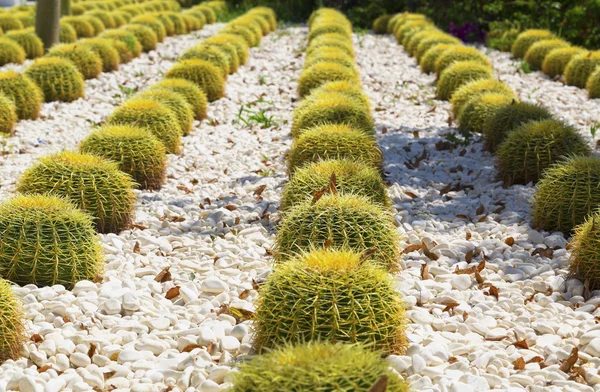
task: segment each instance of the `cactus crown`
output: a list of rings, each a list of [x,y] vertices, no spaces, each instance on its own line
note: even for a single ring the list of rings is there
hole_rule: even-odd
[[[313,65],[309,68],[305,69],[298,80],[298,92],[300,97],[304,97],[316,88],[327,82],[344,80],[358,83],[358,73],[354,67],[348,67],[338,63],[332,62],[320,62]]]
[[[466,84],[475,80],[492,79],[493,75],[491,68],[489,66],[473,61],[460,61],[452,64],[442,72],[437,84],[436,95],[437,98],[443,100],[450,100],[457,89]]]
[[[558,48],[551,51],[546,55],[542,64],[542,69],[543,73],[553,78],[557,76],[562,75],[566,66],[572,58],[584,52],[584,49],[576,47],[564,47],[562,48]]]
[[[234,68],[230,68],[230,63],[227,54],[220,48],[216,46],[206,45],[201,44],[187,50],[180,58],[180,60],[197,59],[209,61],[222,71],[224,77],[226,78],[228,74],[235,72]]]
[[[74,63],[78,70],[86,80],[97,77],[102,71],[102,60],[98,54],[85,45],[77,44],[62,44],[54,47],[48,52],[47,57],[56,57],[66,59]]]
[[[196,119],[200,120],[206,118],[207,114],[207,107],[208,103],[207,98],[203,91],[196,85],[194,83],[184,79],[171,78],[169,79],[165,79],[153,85],[150,89],[163,89],[181,94],[192,108]]]
[[[524,58],[526,62],[530,65],[531,69],[536,70],[541,70],[543,62],[546,56],[553,50],[559,48],[569,47],[571,45],[569,43],[561,39],[549,39],[536,42],[531,45],[525,54]]]
[[[13,71],[8,71],[4,72],[0,72],[0,93],[2,93],[14,102],[18,119],[36,119],[39,115],[44,98],[42,92],[34,82],[26,76]]]
[[[454,119],[458,118],[462,110],[469,100],[481,95],[488,93],[500,93],[517,98],[511,88],[501,81],[493,79],[483,79],[472,81],[461,86],[453,93],[450,101],[452,105],[452,111]]]
[[[176,63],[166,74],[166,78],[181,78],[189,80],[193,82],[204,91],[207,97],[210,102],[217,100],[223,97],[225,92],[225,80],[222,71],[217,68],[213,63],[203,60],[186,60]]]
[[[483,132],[485,124],[488,118],[492,116],[496,111],[504,106],[511,104],[517,98],[512,95],[502,93],[489,92],[481,95],[477,95],[470,99],[465,105],[458,118],[461,131],[468,133],[477,132]]]
[[[164,105],[171,110],[176,117],[183,135],[187,135],[191,131],[194,118],[194,114],[191,107],[187,102],[184,96],[176,92],[160,89],[150,89],[138,94],[142,98],[154,100]]]
[[[0,136],[10,136],[12,133],[15,124],[18,118],[17,117],[15,104],[7,96],[0,92]]]
[[[555,37],[553,33],[547,30],[541,30],[531,29],[523,32],[518,35],[511,48],[511,53],[514,58],[523,58],[530,46],[539,41],[550,39],[554,39]]]
[[[25,60],[26,56],[26,52],[24,50],[16,41],[0,36],[0,66],[6,64],[13,63],[22,64]]]
[[[139,57],[142,51],[142,46],[134,34],[130,32],[120,29],[111,29],[113,30],[108,30],[103,33],[100,38],[107,38],[117,40],[122,42],[126,44],[131,53],[133,57]]]
[[[25,71],[25,75],[36,83],[43,93],[46,102],[55,101],[61,101],[70,102],[80,98],[84,97],[84,90],[85,86],[83,77],[72,62],[63,58],[53,57],[44,57],[35,60]]]
[[[458,46],[444,51],[435,62],[435,71],[437,76],[439,77],[445,69],[458,62],[468,61],[481,64],[490,67],[492,66],[485,55],[474,48],[465,46]]]
[[[0,277],[0,335],[3,337],[0,340],[0,362],[9,359],[17,360],[22,347],[26,340],[25,329],[23,322],[25,318],[20,300],[16,298],[9,282]]]
[[[120,28],[133,34],[140,44],[143,52],[148,52],[157,48],[158,39],[156,33],[150,28],[146,26],[138,24],[128,24]]]
[[[42,42],[40,38],[30,29],[24,29],[22,30],[12,30],[7,33],[5,37],[15,41],[22,47],[25,52],[28,59],[31,59],[43,56],[44,54],[44,47]]]

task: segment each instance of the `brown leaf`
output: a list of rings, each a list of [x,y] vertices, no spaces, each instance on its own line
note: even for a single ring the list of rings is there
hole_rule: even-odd
[[[131,226],[140,230],[146,230],[147,228],[147,227],[142,225],[133,223],[132,225],[131,223]]]
[[[250,293],[250,290],[247,289],[245,290],[241,293],[240,293],[239,297],[240,299],[244,299],[248,297]]]
[[[441,196],[445,194],[446,194],[452,190],[452,184],[448,184],[439,191],[439,192]]]
[[[432,252],[430,252],[426,245],[423,243],[422,247],[423,249],[423,253],[430,259],[434,261],[436,261],[438,260],[440,256]]]
[[[254,195],[257,197],[260,197],[266,188],[267,186],[264,184],[260,186],[254,191]]]
[[[566,373],[570,372],[574,364],[577,362],[578,358],[578,348],[574,347],[571,352],[568,358],[562,362],[561,367],[560,365],[560,370]]]
[[[333,241],[330,237],[330,239],[327,239],[324,244],[323,247],[325,249],[329,248],[333,243]]]
[[[204,199],[205,203],[208,203],[206,204],[211,205],[211,201],[209,197],[207,197]]]
[[[172,280],[172,277],[170,271],[169,272],[170,266],[166,266],[161,272],[159,272],[155,278],[155,281],[162,283],[166,282],[167,281]]]
[[[188,188],[182,185],[178,185],[177,188],[178,190],[182,191],[187,194],[191,193],[192,191]]]
[[[237,206],[233,205],[229,204],[231,205],[228,205],[224,206],[224,208],[230,211],[233,211],[237,209]]]
[[[478,284],[480,284],[484,283],[484,279],[481,276],[479,272],[480,271],[475,271],[475,278]]]
[[[458,362],[458,359],[457,358],[453,356],[454,357],[450,357],[448,360],[448,363],[452,364]]]
[[[456,214],[456,217],[462,219],[469,219],[469,217],[467,215],[463,214]]]
[[[235,218],[234,223],[235,225],[239,225],[241,220],[240,221],[240,217],[239,216]]]
[[[435,105],[433,105],[431,109],[430,109],[425,113],[432,113],[436,111],[437,106]]]
[[[197,348],[201,348],[203,347],[197,344],[189,344],[184,347],[181,352],[184,353],[190,352],[195,349]]]
[[[483,205],[481,203],[480,205],[477,209],[476,211],[476,215],[480,215],[484,213],[485,210]]]
[[[136,242],[133,248],[133,252],[137,254],[141,253],[140,252],[140,246],[139,242],[136,241]]]
[[[31,336],[30,340],[34,342],[35,343],[40,343],[44,341],[44,340],[41,335],[37,334],[35,334]]]
[[[180,287],[178,286],[176,286],[168,290],[165,296],[166,299],[172,299],[178,296],[179,296],[180,291]]]
[[[495,286],[491,285],[489,289],[489,295],[494,296],[498,301],[499,295],[498,289]]]
[[[52,366],[50,365],[47,365],[43,366],[38,369],[38,373],[42,373],[47,371],[48,370],[52,369]]]
[[[509,237],[503,242],[509,246],[513,246],[515,242],[515,241],[513,237]]]
[[[525,367],[525,362],[523,358],[524,357],[519,357],[518,359],[513,362],[514,369],[517,370],[523,370]]]
[[[403,251],[404,254],[411,253],[409,252],[417,251],[421,249],[421,246],[419,245],[414,244],[407,246]]]
[[[386,375],[382,375],[370,388],[367,392],[386,392],[388,384],[388,378]]]
[[[462,157],[466,155],[467,151],[468,150],[464,149],[460,151],[459,156],[460,156]]]
[[[446,307],[443,310],[443,312],[446,312],[452,310],[456,307],[459,306],[459,303],[452,301],[454,302],[445,303]]]
[[[365,261],[369,259],[378,249],[375,247],[371,247],[373,248],[369,248],[363,251],[360,256],[360,260],[359,260],[361,264]]]
[[[472,249],[465,254],[465,261],[466,259],[467,263],[471,263],[471,261],[473,257],[474,250]]]
[[[245,320],[252,320],[254,317],[254,312],[242,308],[230,307],[229,308],[230,314],[235,317],[238,322]]]
[[[178,216],[176,217],[172,217],[168,219],[170,222],[174,222],[176,223],[180,222],[184,222],[186,219],[182,217]]]
[[[335,174],[336,173],[332,173],[330,177],[329,184],[329,192],[332,194],[337,194],[337,178]]]
[[[527,344],[526,340],[519,340],[518,336],[515,331],[515,339],[516,339],[515,343],[513,343],[514,346],[521,349],[529,349],[528,342]]]
[[[413,131],[413,137],[415,138],[419,138],[420,136],[419,137],[419,132],[417,131]]]
[[[430,279],[429,268],[427,264],[423,264],[421,268],[421,278],[422,280],[426,280]]]
[[[470,240],[472,236],[473,235],[469,232],[467,232],[466,235],[466,240]]]
[[[544,358],[540,356],[536,356],[532,358],[526,363],[542,363],[544,360]]]
[[[97,347],[94,343],[90,343],[90,347],[88,351],[87,355],[91,358],[95,355]]]
[[[477,269],[478,272],[482,272],[485,268],[486,266],[486,262],[485,257],[484,255],[484,259],[478,264]]]
[[[408,191],[404,193],[411,198],[418,198],[418,196],[412,192]]]
[[[316,191],[311,202],[311,204],[314,204],[327,192],[328,188],[324,188],[320,190]]]

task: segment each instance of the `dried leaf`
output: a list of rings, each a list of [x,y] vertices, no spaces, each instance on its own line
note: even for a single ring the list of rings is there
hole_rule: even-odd
[[[516,339],[515,343],[513,343],[514,346],[521,349],[529,349],[528,342],[527,344],[526,340],[519,340],[518,336],[515,331],[515,339]]]
[[[439,191],[439,192],[441,196],[445,194],[446,194],[452,190],[452,184],[449,184],[447,185]]]
[[[498,290],[495,286],[491,285],[489,289],[489,295],[494,296],[496,299],[497,301],[499,298],[499,294]]]
[[[333,243],[333,240],[331,239],[327,239],[329,240],[326,240],[323,246],[324,249],[326,249],[330,247]]]
[[[483,205],[481,203],[480,205],[477,209],[476,211],[476,215],[480,215],[484,213],[485,210]]]
[[[172,299],[178,296],[179,296],[180,291],[180,287],[178,286],[176,286],[168,290],[165,296],[166,299]]]
[[[404,254],[411,253],[409,252],[417,251],[421,249],[421,246],[419,245],[414,244],[407,246],[403,251]]]
[[[471,261],[473,257],[474,250],[472,249],[465,254],[465,261],[466,259],[467,263],[471,263]]]
[[[268,186],[264,184],[260,186],[254,191],[254,194],[256,197],[260,197],[266,188]]]
[[[97,347],[94,343],[90,343],[90,347],[88,351],[87,355],[91,358],[95,355]]]
[[[448,360],[448,363],[452,364],[458,362],[458,359],[457,358],[453,356],[454,357],[450,357]]]
[[[329,192],[332,194],[337,194],[337,178],[335,174],[336,173],[332,173],[330,177],[329,184]]]
[[[467,215],[463,214],[456,214],[456,217],[462,219],[469,219],[469,217]]]
[[[315,193],[311,202],[311,204],[315,204],[328,190],[328,188],[324,188],[316,192]]]
[[[421,268],[421,278],[422,280],[426,280],[430,279],[429,268],[427,264],[423,264]]]
[[[430,109],[425,113],[432,113],[436,111],[437,106],[435,105],[433,105],[431,109]]]
[[[139,242],[136,241],[136,242],[133,248],[133,252],[137,254],[141,253],[140,252],[140,246]]]
[[[155,281],[162,283],[166,282],[167,281],[172,280],[172,277],[170,271],[170,266],[167,266],[169,267],[165,267],[161,272],[159,272],[155,278]]]
[[[571,352],[568,358],[562,362],[560,369],[562,371],[566,373],[570,372],[573,366],[577,361],[579,357],[578,356],[578,348],[574,347]]]
[[[486,266],[486,262],[485,257],[484,255],[484,259],[478,264],[477,269],[478,272],[482,272],[485,268]]]
[[[368,391],[369,392],[386,392],[388,384],[388,379],[386,375],[382,375]]]
[[[484,283],[484,279],[481,276],[479,272],[480,271],[475,271],[475,278],[478,284],[480,284]]]
[[[131,226],[140,230],[146,230],[147,228],[147,227],[142,225],[133,223],[132,225],[131,223]]]
[[[40,343],[44,341],[44,340],[41,335],[37,334],[35,334],[31,336],[30,340],[34,342],[35,343]]]
[[[411,198],[418,198],[418,196],[412,192],[408,191],[404,193]]]
[[[413,137],[415,138],[419,138],[420,136],[419,137],[419,132],[417,131],[413,131]]]
[[[190,344],[186,346],[185,346],[181,352],[184,353],[190,352],[195,349],[197,348],[201,348],[204,347],[197,344]]]
[[[467,151],[468,150],[464,149],[460,151],[459,156],[460,156],[462,157],[466,155]]]
[[[525,362],[523,358],[524,357],[519,357],[518,359],[513,362],[514,369],[517,370],[523,370],[525,367]]]
[[[47,371],[48,370],[52,369],[52,366],[50,365],[47,365],[43,366],[38,369],[38,373],[42,373]]]
[[[230,211],[233,211],[237,209],[237,206],[233,205],[229,204],[231,205],[228,205],[224,206],[224,208]]]
[[[515,242],[514,238],[512,237],[508,237],[504,242],[505,244],[509,246],[513,246]]]
[[[172,217],[168,219],[171,222],[177,223],[182,222],[184,222],[186,219],[182,217],[178,216],[176,217]]]
[[[192,191],[188,188],[182,185],[178,185],[177,188],[178,190],[182,191],[187,194],[191,193]]]
[[[532,358],[526,363],[542,363],[544,360],[544,358],[540,356],[536,356]]]
[[[240,221],[240,217],[239,216],[235,218],[234,223],[235,225],[239,225],[241,220]]]
[[[235,317],[238,322],[245,320],[252,320],[254,317],[254,312],[241,308],[231,307],[228,309],[230,310],[230,314]]]
[[[466,240],[470,240],[472,236],[473,235],[469,232],[467,232],[465,238],[466,236]]]
[[[430,252],[426,245],[423,243],[422,249],[423,247],[423,253],[430,259],[434,261],[436,261],[438,260],[440,256],[432,252]]]
[[[443,312],[446,312],[452,310],[456,307],[459,306],[459,303],[455,302],[448,302],[450,303],[445,303],[446,307],[443,310]]]
[[[375,247],[371,247],[373,248],[369,248],[363,251],[360,256],[360,260],[359,260],[361,264],[365,261],[369,259],[378,249]]]
[[[250,293],[250,290],[247,289],[245,290],[241,293],[240,293],[239,297],[240,299],[244,299],[248,297]]]

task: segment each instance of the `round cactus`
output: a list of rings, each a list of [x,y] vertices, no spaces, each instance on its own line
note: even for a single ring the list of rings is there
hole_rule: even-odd
[[[43,194],[49,192],[58,196],[67,197],[78,207],[92,216],[99,232],[103,233],[118,232],[129,227],[132,220],[133,209],[135,204],[135,197],[133,190],[135,184],[129,175],[119,170],[117,164],[94,156],[67,151],[41,158],[39,163],[25,171],[19,181],[17,191],[28,194]]]
[[[177,119],[179,127],[182,131],[182,135],[187,135],[192,129],[194,118],[194,114],[191,105],[189,105],[184,96],[176,92],[170,91],[163,89],[149,89],[139,94],[140,98],[155,100],[171,110]]]
[[[568,85],[576,86],[581,88],[585,88],[588,79],[598,66],[600,66],[600,51],[594,51],[580,54],[571,59],[565,68],[564,75]]]
[[[310,201],[318,192],[325,190],[334,190],[341,194],[353,194],[367,198],[370,202],[384,206],[388,206],[390,204],[385,187],[379,173],[376,169],[361,162],[352,161],[347,159],[341,160],[325,160],[307,164],[296,171],[284,189],[281,201],[281,209],[285,211],[296,205],[306,201]]]
[[[418,20],[413,20],[407,21],[402,24],[396,24],[394,36],[399,44],[402,44],[406,36],[413,35],[425,29],[433,28],[430,22],[423,19]]]
[[[26,69],[25,75],[35,82],[42,92],[46,102],[57,101],[71,102],[79,98],[83,98],[85,85],[83,77],[74,64],[70,61],[62,58],[50,57],[43,57],[34,61],[31,66]]]
[[[438,45],[443,44],[453,44],[460,45],[460,40],[448,34],[442,33],[436,33],[432,34],[420,41],[414,52],[414,55],[418,63],[420,63],[423,57],[428,50]],[[435,66],[435,62],[433,62],[433,66]]]
[[[351,40],[351,30],[346,26],[333,23],[323,23],[312,27],[308,35],[308,40],[309,42],[315,38],[324,34],[334,33],[339,34],[344,36]]]
[[[201,120],[207,118],[207,111],[208,101],[204,92],[196,85],[194,83],[184,79],[170,78],[172,79],[165,79],[153,85],[150,89],[153,90],[162,90],[162,89],[180,94],[186,99],[187,103],[191,106],[194,116],[197,120]]]
[[[335,48],[344,52],[349,56],[353,58],[355,57],[354,49],[353,49],[351,41],[346,40],[342,37],[337,37],[337,35],[323,35],[313,40],[308,47],[306,53],[307,56],[310,56],[319,51],[325,48]]]
[[[217,16],[214,10],[209,7],[203,5],[199,5],[193,8],[193,9],[202,13],[203,13],[204,16],[206,20],[206,23],[211,24],[213,24],[217,22]]]
[[[25,76],[14,71],[0,72],[0,92],[10,99],[14,103],[17,117],[21,120],[26,119],[34,120],[38,118],[44,98],[43,94],[39,88],[32,80]]]
[[[435,37],[446,37],[449,35],[434,28],[432,29],[427,29],[419,32],[413,35],[408,38],[407,43],[405,47],[406,52],[411,56],[416,56],[417,49],[421,42],[430,38]]]
[[[113,30],[109,30],[103,33],[99,38],[105,38],[120,41],[126,44],[131,53],[133,57],[140,57],[142,50],[142,46],[134,34],[130,32],[120,29],[115,29]]]
[[[41,40],[35,33],[35,32],[29,29],[25,29],[21,30],[11,30],[4,36],[18,43],[25,52],[28,59],[33,59],[44,55],[44,48],[43,44]]]
[[[600,66],[596,68],[596,71],[591,74],[586,84],[586,89],[588,92],[588,94],[591,99],[596,98],[600,98]]]
[[[99,55],[88,47],[80,44],[61,44],[50,49],[47,55],[50,58],[60,58],[68,60],[74,64],[85,79],[89,79],[96,78],[102,71],[103,64]]]
[[[292,128],[292,135],[295,139],[307,129],[323,124],[344,124],[352,127],[369,135],[373,135],[374,131],[374,121],[368,107],[363,106],[360,100],[349,98],[347,94],[333,92],[329,93],[319,93],[314,99],[307,99],[302,102],[294,112],[294,118]]]
[[[0,136],[8,136],[12,135],[13,130],[14,126],[18,119],[14,102],[1,92],[0,93]]]
[[[144,15],[142,16],[138,16],[130,20],[130,24],[136,25],[140,25],[145,26],[151,29],[155,34],[158,42],[162,42],[166,36],[166,30],[164,26],[158,18],[151,16]]]
[[[90,15],[96,18],[100,19],[105,28],[110,29],[115,28],[117,27],[114,18],[111,14],[112,13],[105,11],[96,9],[94,10],[87,11],[86,10],[85,15]]]
[[[505,52],[510,52],[511,48],[518,36],[521,32],[521,30],[516,28],[510,28],[512,29],[505,30],[503,29],[489,32],[486,38],[486,43],[489,47]]]
[[[438,77],[439,78],[443,71],[447,69],[452,65],[458,62],[468,61],[474,63],[486,66],[490,69],[491,64],[485,55],[474,48],[465,46],[454,47],[443,52],[435,62],[435,72]]]
[[[525,54],[524,59],[529,65],[531,69],[536,70],[541,70],[545,57],[553,50],[561,48],[569,47],[571,45],[569,43],[563,40],[559,39],[549,39],[536,42],[531,45]]]
[[[26,343],[25,327],[23,321],[25,318],[21,302],[14,294],[9,282],[0,278],[0,336],[3,336],[0,340],[0,361],[4,362],[9,359],[17,360],[22,347]]]
[[[236,71],[240,65],[247,63],[249,52],[249,47],[245,41],[240,36],[232,34],[220,33],[218,35],[208,38],[201,43],[205,44],[221,46],[225,52],[226,50],[231,58],[230,60],[235,66]],[[230,48],[234,49],[233,53],[229,53],[232,52]]]
[[[165,12],[167,13],[163,13],[163,15],[170,19],[173,24],[175,33],[175,35],[181,35],[186,34],[188,33],[187,26],[184,19],[183,18],[178,12]]]
[[[186,24],[188,31],[196,31],[202,29],[206,23],[206,19],[202,13],[197,11],[191,10],[187,10],[181,13],[181,14]]]
[[[539,30],[531,29],[523,32],[519,34],[513,44],[511,49],[511,53],[514,58],[523,58],[530,46],[539,41],[552,39],[556,38],[553,33],[547,30]]]
[[[192,81],[205,92],[209,102],[217,100],[225,96],[225,80],[222,71],[220,70],[210,62],[203,60],[185,60],[175,64],[165,75],[168,78],[180,78]]]
[[[70,288],[80,280],[94,280],[102,271],[104,262],[100,243],[97,238],[92,217],[79,209],[71,202],[64,198],[47,195],[18,195],[0,204],[0,230],[3,240],[0,244],[0,276],[20,285],[34,284],[40,286],[63,285]]]
[[[360,85],[358,84],[347,81],[332,81],[334,82],[329,82],[322,85],[318,88],[314,89],[311,93],[306,99],[317,99],[321,94],[332,93],[336,93],[345,95],[358,101],[366,108],[370,108],[370,101],[367,95],[363,91]]]
[[[600,247],[600,215],[597,211],[587,218],[585,222],[575,228],[575,232],[571,244],[571,254],[569,267],[569,271],[571,275],[589,284],[589,290],[597,290],[600,286],[600,267],[598,251]]]
[[[323,50],[305,59],[304,68],[306,69],[310,68],[315,65],[322,62],[339,64],[347,68],[352,69],[355,67],[355,61],[344,52],[333,49],[334,50]]]
[[[255,33],[250,28],[246,26],[233,24],[229,24],[223,29],[219,32],[236,35],[244,39],[244,40],[249,47],[254,47],[258,45],[259,39]]]
[[[480,96],[487,93],[500,93],[518,100],[518,98],[510,87],[501,81],[493,79],[483,79],[481,80],[476,80],[463,85],[454,92],[450,101],[452,105],[452,110],[453,118],[458,119],[461,111],[470,99]]]
[[[572,157],[567,160],[548,169],[538,184],[538,190],[534,196],[533,210],[534,222],[538,228],[548,231],[561,231],[568,234],[577,226],[585,222],[586,218],[597,210],[600,205],[600,158],[593,156],[585,156],[581,157]]]
[[[141,127],[127,126],[106,126],[91,133],[80,145],[81,153],[95,155],[117,163],[122,171],[130,175],[141,189],[159,190],[164,182],[166,167],[166,150],[163,144],[149,131]]]
[[[280,261],[288,260],[297,254],[308,250],[312,247],[325,247],[329,246],[333,249],[350,249],[357,252],[362,252],[369,249],[373,252],[373,262],[382,267],[389,270],[397,269],[400,254],[398,248],[398,237],[393,218],[384,207],[372,203],[367,198],[350,194],[340,195],[332,192],[324,195],[315,202],[309,200],[288,210],[277,234],[277,245],[276,258]]]
[[[93,27],[94,31],[93,35],[96,36],[100,34],[106,30],[106,28],[100,19],[96,17],[89,15],[84,14],[80,16],[76,17],[82,20],[86,21]],[[88,38],[90,37],[85,37]]]
[[[250,361],[242,363],[238,372],[234,373],[233,386],[228,392],[265,391],[269,390],[284,391],[308,391],[319,392],[342,391],[367,391],[384,376],[388,377],[386,391],[391,392],[408,392],[408,386],[398,375],[389,369],[389,363],[381,358],[381,354],[356,344],[335,344],[324,342],[309,342],[295,346],[289,345],[256,357]]]
[[[435,71],[435,64],[441,55],[448,50],[459,47],[462,45],[450,43],[441,43],[433,46],[426,51],[422,56],[420,60],[420,67],[422,72],[427,73],[431,73]]]
[[[499,147],[497,151],[499,173],[506,186],[514,184],[525,184],[538,181],[544,172],[555,163],[561,161],[566,157],[575,155],[582,156],[590,155],[591,151],[586,141],[575,128],[553,119],[528,122],[507,135],[505,140]]]
[[[76,32],[77,38],[81,39],[82,38],[91,38],[95,36],[95,30],[93,25],[89,21],[85,19],[80,16],[66,16],[61,18],[61,22],[69,25],[74,28]]]
[[[494,114],[488,117],[484,126],[483,131],[486,149],[494,153],[498,148],[502,142],[506,139],[507,135],[524,124],[530,121],[539,121],[553,118],[551,114],[546,108],[535,104],[514,101],[509,105],[504,106],[496,110]]]
[[[466,103],[458,118],[460,129],[463,133],[483,132],[487,119],[494,115],[496,111],[503,107],[512,103],[515,99],[515,98],[506,94],[489,92],[472,98]]]
[[[325,83],[333,81],[347,81],[359,83],[357,71],[355,69],[346,67],[338,63],[328,62],[320,62],[307,69],[304,70],[298,80],[298,91],[300,98],[311,92],[313,89],[318,87]]]
[[[450,100],[456,90],[470,82],[485,79],[492,79],[493,77],[492,69],[488,66],[477,62],[469,61],[463,61],[454,63],[443,71],[437,83],[436,98],[442,100]]]
[[[268,21],[270,27],[270,31],[275,31],[277,28],[277,20],[276,13],[271,8],[267,7],[255,7],[248,12],[248,13],[253,15],[257,15],[264,18]]]
[[[148,27],[142,25],[136,24],[128,24],[120,28],[133,34],[139,42],[142,48],[142,52],[148,52],[156,49],[158,41],[157,37],[153,30]]]
[[[135,98],[127,101],[121,106],[116,109],[107,119],[107,124],[114,125],[128,125],[137,126],[148,129],[155,136],[164,144],[168,153],[178,153],[180,144],[180,137],[183,133],[178,122],[175,114],[166,106],[154,100],[146,98]]]
[[[119,67],[120,58],[119,53],[114,47],[111,40],[99,38],[95,38],[91,39],[84,39],[80,41],[80,44],[85,47],[96,53],[101,60],[103,72],[111,72],[117,70]]]
[[[576,47],[565,47],[561,48],[555,49],[548,53],[544,59],[542,66],[542,72],[552,78],[559,76],[563,74],[565,68],[572,58],[582,53],[584,53],[584,49]]]
[[[0,13],[0,29],[1,29],[5,32],[7,32],[13,30],[19,30],[24,28],[24,27],[21,21],[13,15]]]
[[[174,24],[168,16],[164,15],[161,13],[150,13],[143,16],[149,16],[157,18],[162,24],[165,28],[166,36],[170,37],[175,35],[175,26]]]
[[[26,52],[16,41],[6,38],[2,36],[0,39],[0,66],[11,63],[21,64],[25,61],[26,57]]]
[[[129,48],[128,45],[121,41],[116,39],[104,38],[97,38],[109,42],[112,48],[116,50],[119,56],[119,63],[124,64],[129,63],[134,58],[133,54]]]
[[[230,68],[229,56],[222,49],[216,46],[206,45],[201,44],[188,49],[180,58],[180,60],[187,60],[194,59],[205,60],[210,62],[222,71],[223,77],[226,78],[228,74],[233,73],[237,70]]]
[[[259,351],[271,349],[284,344],[298,344],[315,341],[341,342],[370,344],[372,348],[386,353],[402,354],[407,346],[404,330],[407,322],[401,298],[395,289],[392,277],[384,270],[368,262],[363,263],[359,254],[346,250],[314,250],[298,256],[294,259],[278,267],[268,280],[261,292],[255,314],[255,346]]]
[[[113,19],[115,23],[115,28],[121,27],[122,26],[128,23],[128,20],[132,20],[131,15],[121,11],[112,11],[114,12],[110,12],[110,14]]]
[[[387,33],[388,24],[390,20],[392,17],[392,15],[385,14],[375,19],[372,25],[372,29],[375,34],[377,34],[382,35]]]
[[[62,21],[60,23],[59,39],[60,43],[75,43],[77,40],[77,33],[75,29],[72,25]]]

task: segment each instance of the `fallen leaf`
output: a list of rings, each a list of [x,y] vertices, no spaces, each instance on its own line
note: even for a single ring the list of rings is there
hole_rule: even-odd
[[[239,297],[240,299],[244,299],[247,298],[250,293],[250,290],[247,289],[245,290],[241,293],[240,293]]]
[[[411,253],[409,252],[417,251],[421,249],[421,246],[419,245],[414,244],[407,246],[403,251],[404,254]]]
[[[388,379],[386,375],[382,375],[370,388],[367,392],[386,392],[388,384]]]
[[[419,138],[420,136],[419,137],[419,132],[417,131],[413,131],[413,137],[415,138]]]
[[[412,192],[408,191],[404,193],[411,198],[418,198],[418,196]]]
[[[170,222],[174,222],[176,223],[180,222],[184,222],[186,219],[182,217],[178,216],[176,217],[172,217],[168,219]]]
[[[453,356],[454,357],[450,357],[448,360],[448,361],[450,364],[458,362],[458,359],[457,358]]]
[[[523,370],[525,367],[525,362],[523,358],[524,357],[520,357],[512,363],[514,367],[515,370]]]
[[[133,248],[133,252],[137,254],[141,253],[140,252],[140,245],[138,241],[137,240]]]
[[[233,211],[237,209],[237,206],[233,205],[229,204],[231,205],[228,205],[224,206],[224,208],[230,211]]]
[[[257,197],[260,197],[266,188],[267,186],[264,184],[260,186],[254,191],[254,195]]]
[[[532,358],[526,363],[542,363],[544,360],[544,358],[540,356],[536,356]]]
[[[503,242],[509,246],[513,246],[515,242],[515,241],[513,237],[509,237]]]
[[[48,370],[52,369],[52,366],[50,365],[47,365],[43,366],[38,369],[38,373],[42,373],[47,371]]]
[[[163,283],[172,279],[171,273],[169,272],[170,266],[167,267],[166,267],[160,272],[159,272],[155,278],[155,281],[162,283]]]
[[[481,203],[480,205],[477,209],[476,211],[476,215],[480,215],[484,213],[485,210],[483,205]]]
[[[94,343],[90,343],[90,347],[87,354],[90,357],[88,358],[92,358],[95,355],[97,347]]]
[[[168,290],[165,296],[166,299],[172,299],[178,296],[179,296],[180,291],[180,287],[178,286],[176,286]]]
[[[574,347],[571,352],[568,358],[562,362],[561,367],[560,365],[560,370],[566,373],[569,373],[574,364],[577,362],[578,358],[578,348]]]
[[[378,250],[376,247],[372,247],[365,250],[361,253],[359,262],[362,263],[367,260]]]
[[[463,214],[456,214],[456,217],[462,219],[469,219],[469,217],[467,215]]]
[[[229,309],[232,316],[234,316],[238,322],[245,320],[252,320],[254,317],[254,312],[241,308],[231,307]]]
[[[452,190],[452,184],[448,184],[439,191],[440,195],[442,195],[446,194]]]
[[[323,189],[316,191],[311,202],[311,204],[315,204],[327,191],[328,190],[327,188],[323,188]]]
[[[485,269],[486,265],[485,255],[484,254],[484,259],[478,264],[477,269],[478,272],[482,272]]]
[[[426,280],[430,279],[429,268],[427,264],[423,264],[421,268],[421,278],[422,280]]]
[[[452,310],[456,307],[459,306],[459,303],[455,302],[448,302],[450,303],[445,303],[446,307],[443,310],[443,312],[446,312]]]
[[[197,344],[189,344],[184,347],[181,352],[184,353],[190,352],[191,351],[197,348],[201,348],[204,347]]]
[[[480,271],[475,271],[475,278],[478,284],[480,284],[484,283],[484,279],[481,276],[479,272]]]
[[[35,334],[31,336],[30,340],[34,342],[35,343],[40,343],[44,341],[44,340],[41,335],[37,334]]]
[[[464,157],[462,156],[466,155],[467,151],[468,150],[464,149],[460,151],[459,156]]]
[[[434,261],[436,261],[438,260],[440,256],[432,252],[430,252],[426,245],[423,243],[422,249],[423,247],[423,253],[430,259]]]
[[[515,339],[516,339],[515,343],[513,343],[514,346],[521,349],[529,349],[528,343],[527,343],[525,339],[523,340],[519,340],[518,336],[515,331]]]
[[[240,217],[239,216],[235,218],[234,223],[235,225],[239,225],[241,220],[240,221]]]
[[[333,240],[331,239],[327,239],[329,240],[326,240],[323,246],[323,248],[327,249],[328,248],[333,244]]]
[[[147,227],[142,225],[133,223],[132,225],[131,223],[131,226],[140,230],[146,230],[147,228]]]
[[[187,194],[191,193],[192,191],[188,188],[182,185],[178,185],[177,188],[178,190],[182,191]]]
[[[337,178],[335,174],[336,173],[332,173],[330,177],[329,184],[329,192],[334,195],[337,194]]]
[[[466,235],[466,240],[470,240],[472,236],[473,235],[469,232],[467,232]]]
[[[491,285],[489,289],[489,295],[494,296],[496,299],[497,301],[499,298],[499,294],[498,290],[495,286]]]
[[[465,261],[466,259],[467,263],[471,263],[472,257],[473,259],[474,250],[472,249],[465,254]]]

